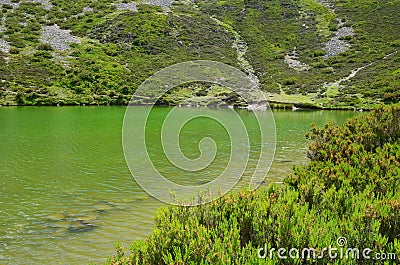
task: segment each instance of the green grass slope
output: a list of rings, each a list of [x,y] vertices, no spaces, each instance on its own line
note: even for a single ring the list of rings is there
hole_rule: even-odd
[[[205,59],[224,62],[246,71],[243,61],[247,61],[260,81],[260,88],[264,90],[272,102],[300,103],[323,107],[347,107],[368,108],[377,103],[399,102],[400,18],[400,0],[376,1],[332,0],[328,1],[306,0],[199,1],[175,1],[169,6],[167,1],[161,6],[143,4],[144,1],[120,1],[102,0],[89,2],[56,0],[42,1],[2,0],[0,12],[0,105],[126,104],[138,85],[152,74],[166,66],[183,61]],[[240,57],[234,44],[239,37],[246,49]],[[147,1],[159,3],[164,1]]]

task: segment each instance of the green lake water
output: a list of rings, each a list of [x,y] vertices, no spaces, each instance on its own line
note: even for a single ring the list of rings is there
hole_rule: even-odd
[[[127,247],[132,240],[143,238],[151,232],[155,211],[162,203],[148,195],[136,184],[126,164],[122,146],[122,129],[125,107],[1,107],[0,112],[0,264],[87,264],[92,261],[100,263],[114,253],[115,243],[119,241]],[[218,150],[215,160],[207,171],[199,173],[181,173],[167,161],[160,145],[160,126],[171,108],[154,108],[147,129],[149,155],[161,172],[177,183],[202,183],[212,180],[214,173],[224,168],[230,151],[228,134],[220,124],[204,118],[192,121],[183,127],[180,142],[182,152],[191,159],[199,156],[198,143],[204,136],[215,137]],[[292,165],[299,165],[307,163],[305,134],[310,128],[311,123],[322,125],[330,120],[340,124],[359,113],[340,111],[296,111],[274,110],[277,144],[274,162],[265,182],[281,182],[283,177],[291,171]],[[250,144],[255,151],[260,144],[255,126],[254,116],[248,110],[238,110],[239,115],[249,127]],[[252,165],[258,161],[250,155],[249,166],[244,175],[251,173]],[[214,109],[222,115],[226,110]],[[143,107],[134,107],[139,114]]]

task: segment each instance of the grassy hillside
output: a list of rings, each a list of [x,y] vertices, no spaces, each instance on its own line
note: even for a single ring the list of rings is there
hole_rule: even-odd
[[[89,2],[85,1],[41,0],[0,0],[0,105],[126,104],[138,85],[155,72],[174,63],[190,60],[205,59],[219,61],[238,67],[248,73],[250,68],[260,81],[260,86],[267,94],[271,101],[310,104],[319,107],[350,107],[367,108],[379,102],[398,102],[400,98],[399,86],[400,82],[400,26],[400,1],[307,0],[189,1],[118,1],[102,0]],[[170,95],[162,103],[177,103]]]

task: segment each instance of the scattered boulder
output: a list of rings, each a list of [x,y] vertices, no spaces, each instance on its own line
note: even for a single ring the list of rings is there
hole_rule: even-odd
[[[7,53],[9,53],[10,49],[10,46],[7,41],[6,41],[2,39],[0,39],[0,52]]]
[[[153,5],[159,6],[163,8],[166,8],[171,6],[174,1],[175,0],[146,0],[142,3]]]
[[[330,39],[329,41],[324,44],[324,48],[323,48],[326,52],[325,58],[338,55],[339,53],[347,50],[350,46],[350,44],[346,41],[341,39],[348,36],[353,36],[354,32],[352,27],[341,27],[336,31],[335,36]]]
[[[12,9],[18,8],[19,6],[19,2],[14,2],[10,0],[0,0],[0,6],[7,5],[12,7]]]
[[[58,25],[53,25],[51,26],[44,26],[42,29],[40,40],[42,43],[46,43],[52,46],[52,48],[56,50],[63,51],[70,49],[69,43],[76,43],[80,45],[81,41],[75,37],[70,35],[70,30],[64,30],[60,29]]]
[[[111,4],[116,7],[117,10],[125,10],[137,12],[137,7],[135,3],[134,2],[124,3],[120,1],[117,4],[113,3]]]
[[[51,0],[28,0],[28,2],[40,3],[42,4],[44,9],[46,10],[50,10],[53,6],[50,1]]]
[[[287,63],[289,67],[294,69],[298,71],[304,71],[309,69],[307,65],[299,60],[298,55],[296,51],[296,47],[294,47],[294,49],[292,53],[291,54],[287,54],[284,59],[285,63]]]
[[[87,213],[80,214],[66,213],[61,213],[53,214],[48,217],[48,221],[50,222],[50,227],[59,229],[59,232],[87,232],[92,230],[98,227],[96,223],[98,222],[98,215],[94,212]]]

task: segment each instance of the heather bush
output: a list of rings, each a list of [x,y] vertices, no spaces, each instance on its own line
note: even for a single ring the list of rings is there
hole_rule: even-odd
[[[321,129],[314,126],[307,136],[310,140],[308,154],[311,160],[309,165],[295,168],[294,173],[285,179],[284,185],[274,185],[255,191],[243,191],[231,193],[208,204],[194,207],[167,207],[159,210],[155,219],[155,230],[146,240],[132,243],[129,256],[121,246],[107,264],[398,264],[400,252],[400,145],[399,139],[400,105],[388,107],[381,107],[368,114],[352,119],[339,128],[330,123]],[[332,259],[326,254],[321,258],[306,257],[279,259],[275,250],[271,258],[268,251],[265,258],[260,258],[265,250],[314,248],[317,257],[322,256],[325,247],[338,247],[336,240],[341,237],[345,237],[347,241],[343,248],[372,249],[371,256],[377,253],[396,253],[396,259],[383,261],[369,260],[360,254],[358,259],[350,256],[346,259]]]

